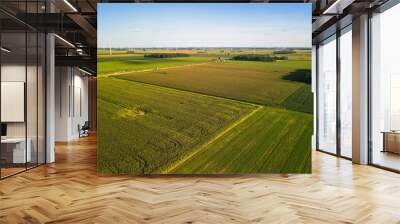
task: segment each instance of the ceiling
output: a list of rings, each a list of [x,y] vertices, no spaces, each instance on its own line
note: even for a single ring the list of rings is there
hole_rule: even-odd
[[[29,35],[30,32],[35,33],[51,32],[56,34],[55,43],[56,65],[61,65],[78,66],[94,74],[96,73],[97,25],[97,18],[96,5],[100,0],[1,0],[0,5],[0,21],[2,33],[3,45],[13,50],[8,56],[9,59],[17,57],[36,50],[36,46],[28,43],[27,48],[27,52],[25,52],[25,32],[27,32],[28,42],[32,39],[34,35]]]
[[[14,47],[17,48],[20,43],[20,33],[26,30],[44,32],[55,32],[58,36],[55,41],[56,47],[56,65],[65,65],[80,66],[96,74],[97,26],[97,18],[96,3],[135,2],[188,2],[181,0],[46,0],[1,0],[0,5],[0,20],[2,32],[8,33],[5,38],[9,38],[15,41]],[[196,0],[192,2],[248,2],[291,3],[312,3],[313,19],[313,39],[316,39],[333,26],[340,20],[349,15],[353,16],[358,13],[380,5],[387,0],[221,0],[217,1],[207,0]]]
[[[313,36],[313,45],[319,42],[325,38],[333,34],[338,30],[352,23],[352,19],[360,15],[361,14],[371,12],[383,4],[390,0],[313,0],[313,24],[312,28]]]

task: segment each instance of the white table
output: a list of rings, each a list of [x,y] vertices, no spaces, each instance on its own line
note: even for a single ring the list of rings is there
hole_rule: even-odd
[[[7,147],[12,146],[13,153],[12,163],[22,163],[31,162],[31,158],[32,156],[31,151],[31,147],[32,143],[30,138],[24,139],[26,138],[4,138],[6,139],[1,139],[1,141],[2,147],[6,146]],[[28,143],[25,152],[25,146],[26,142]]]

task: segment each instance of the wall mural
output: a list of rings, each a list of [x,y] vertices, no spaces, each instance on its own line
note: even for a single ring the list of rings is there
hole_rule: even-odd
[[[313,96],[311,90],[311,4],[196,4],[192,3],[166,4],[123,4],[103,3],[98,5],[98,172],[102,173],[125,174],[228,174],[251,173],[311,173],[311,137],[313,129]]]

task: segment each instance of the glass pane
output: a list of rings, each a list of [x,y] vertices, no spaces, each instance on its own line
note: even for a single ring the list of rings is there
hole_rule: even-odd
[[[38,46],[38,75],[37,79],[38,83],[38,144],[38,163],[41,164],[45,163],[45,56],[46,58],[45,49],[45,35],[40,33],[39,32],[38,39],[39,37]]]
[[[45,162],[45,78],[44,74],[45,56],[45,35],[37,32],[31,29],[27,29],[23,22],[16,20],[1,12],[0,11],[1,48],[1,73],[1,105],[2,139],[0,147],[0,165],[1,177],[8,176]],[[38,1],[1,1],[0,6],[11,12],[20,13],[41,13],[45,12],[45,0]]]
[[[340,107],[341,135],[341,155],[350,158],[352,157],[352,36],[351,27],[348,29],[344,30],[340,38],[340,97]]]
[[[321,150],[336,154],[336,44],[335,35],[328,40],[320,45],[318,49],[318,148]]]
[[[37,165],[37,134],[38,130],[37,109],[37,100],[38,96],[37,81],[38,67],[37,69],[38,59],[38,51],[37,47],[38,43],[38,37],[37,32],[31,30],[27,30],[27,63],[26,98],[27,128],[27,150],[30,151],[27,165],[28,169]],[[26,3],[27,5],[25,11],[28,13],[38,13],[38,5],[36,1],[31,1]],[[28,19],[33,20],[30,22],[34,23],[37,21],[32,21],[38,17],[28,18]]]
[[[37,117],[38,113],[37,103],[38,93],[37,83],[38,75],[38,70],[37,66],[38,62],[38,52],[37,48],[38,42],[38,37],[36,32],[31,32],[26,34],[28,39],[27,44],[28,53],[27,57],[28,61],[27,66],[27,83],[26,81],[27,89],[26,99],[27,107],[27,140],[28,146],[27,148],[30,153],[28,153],[29,158],[27,163],[28,168],[33,167],[37,165],[38,151],[37,153],[38,147],[37,135],[38,129],[38,121]]]
[[[8,176],[25,170],[26,161],[30,159],[29,143],[27,146],[26,137],[25,101],[26,81],[26,34],[21,32],[22,33],[2,33],[1,40],[2,48],[8,50],[1,50],[2,55],[1,68],[1,118],[2,128],[1,151],[1,155],[2,177]],[[26,150],[28,145],[28,151]]]
[[[400,38],[400,33],[393,27],[397,27],[400,20],[400,5],[397,5],[392,8],[380,14],[374,15],[372,19],[372,50],[371,99],[371,114],[372,154],[372,163],[393,169],[400,170],[400,100],[400,64],[398,60],[398,53],[400,49],[398,42]]]

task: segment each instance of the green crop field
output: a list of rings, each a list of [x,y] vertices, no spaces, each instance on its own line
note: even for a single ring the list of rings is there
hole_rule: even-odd
[[[312,133],[312,116],[302,113],[268,107],[262,107],[251,116],[232,129],[223,134],[220,138],[195,152],[196,153],[171,165],[167,172],[188,174],[195,173],[228,173],[232,174],[239,173],[289,173],[310,172],[311,152],[310,137]]]
[[[313,100],[310,84],[311,56],[309,50],[298,50],[284,55],[289,59],[270,62],[242,61],[229,60],[233,55],[244,54],[272,54],[274,50],[266,49],[231,50],[225,49],[191,50],[179,50],[175,51],[151,49],[138,49],[134,53],[121,50],[110,55],[104,50],[99,52],[98,61],[98,140],[98,171],[106,173],[146,174],[151,173],[180,173],[184,174],[199,173],[300,173],[311,172],[311,139],[313,120],[312,116]],[[172,52],[190,54],[190,57],[160,58],[143,57],[145,53],[169,53]]]
[[[112,56],[106,55],[102,55],[98,56],[98,66],[99,76],[106,74],[122,72],[131,71],[135,71],[147,69],[153,69],[166,67],[183,65],[188,64],[192,64],[206,62],[210,61],[213,58],[206,56],[195,56],[184,58],[168,58],[164,59],[152,58],[145,58],[143,54],[117,54]]]
[[[176,68],[145,72],[133,73],[116,76],[121,79],[148,83],[178,89],[210,95],[233,99],[271,106],[277,106],[311,113],[312,106],[309,105],[304,109],[292,104],[296,104],[298,102],[286,100],[296,93],[298,98],[312,103],[312,96],[310,86],[306,84],[295,81],[282,79],[284,76],[294,71],[309,69],[309,61],[257,62],[230,61],[223,63],[210,62],[205,65],[181,67]]]
[[[99,93],[98,97],[99,131],[99,147],[98,167],[100,172],[125,173],[151,173],[177,159],[198,145],[203,143],[228,125],[251,111],[255,106],[245,103],[166,88],[110,78],[99,78],[98,83]]]

